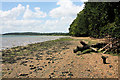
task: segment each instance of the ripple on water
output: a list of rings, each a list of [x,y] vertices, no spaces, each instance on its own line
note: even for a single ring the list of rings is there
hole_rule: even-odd
[[[18,46],[24,46],[28,44],[36,43],[41,42],[52,40],[58,39],[66,36],[3,36],[2,39],[2,49],[5,49]]]

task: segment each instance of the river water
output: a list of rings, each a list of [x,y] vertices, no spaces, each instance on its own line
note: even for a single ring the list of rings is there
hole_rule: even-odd
[[[53,40],[57,39],[62,38],[67,36],[31,36],[17,35],[3,35],[5,36],[0,36],[1,39],[2,37],[1,45],[2,43],[1,49],[4,49],[18,46],[24,46],[28,44],[36,43],[41,42],[52,40]]]

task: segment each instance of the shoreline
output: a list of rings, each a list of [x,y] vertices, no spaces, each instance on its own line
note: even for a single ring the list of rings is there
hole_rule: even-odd
[[[89,44],[100,42],[101,41],[93,39],[86,37],[81,37],[76,39],[75,37],[70,37],[68,38],[63,38],[55,40],[48,41],[34,44],[30,44],[26,46],[24,46],[18,47],[3,51],[3,64],[2,62],[3,71],[2,69],[3,78],[51,78],[49,77],[54,78],[118,78],[118,57],[107,54],[97,53],[91,53],[80,55],[79,56],[75,53],[73,53],[73,49],[77,48],[75,47],[77,46],[81,46],[79,42],[81,40],[88,41]],[[103,55],[108,56],[107,62],[110,64],[103,64],[102,61],[101,56]],[[90,39],[90,43],[89,41]]]
[[[70,36],[53,36],[53,37],[56,37],[55,39],[49,39],[49,40],[45,40],[43,41],[41,40],[40,42],[38,41],[29,42],[29,41],[27,41],[23,43],[21,45],[16,43],[16,45],[13,44],[10,46],[9,47],[1,47],[0,51],[5,50],[5,49],[10,49],[18,46],[26,46],[30,44],[36,44],[37,43],[45,42],[46,41],[56,40],[56,39],[64,38],[64,37],[70,37]],[[37,37],[37,36],[34,36],[34,35],[32,36],[31,34],[30,37]],[[15,35],[15,37],[19,37],[20,36],[21,37],[20,35],[18,35],[17,36]],[[11,35],[5,35],[5,36],[11,36]],[[49,36],[46,36],[44,35],[44,37],[49,37]],[[22,35],[24,37],[25,35]],[[14,35],[12,35],[13,37]],[[26,36],[28,36],[27,34]],[[41,37],[41,36],[40,36]],[[51,36],[50,36],[51,37]],[[57,38],[58,37],[58,38]]]

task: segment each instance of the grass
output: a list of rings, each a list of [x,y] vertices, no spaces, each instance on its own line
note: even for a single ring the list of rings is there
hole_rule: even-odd
[[[111,52],[106,52],[106,54],[109,54],[113,56],[120,56],[120,52],[119,54]]]
[[[91,49],[87,49],[82,52],[83,54],[86,53],[91,52],[93,50]]]
[[[66,38],[62,38],[54,40],[51,40],[55,42],[62,41],[70,41],[74,40],[74,39],[67,37]]]
[[[76,41],[82,41],[89,42],[86,44],[90,45],[98,43],[98,41],[93,41],[90,39],[76,39]]]

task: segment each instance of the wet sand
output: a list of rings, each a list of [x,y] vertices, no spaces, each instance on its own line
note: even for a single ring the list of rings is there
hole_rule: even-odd
[[[32,44],[26,46],[11,48],[13,49],[4,50],[3,53],[3,57],[2,70],[3,78],[118,78],[118,56],[113,56],[108,54],[96,53],[89,53],[81,55],[78,55],[72,52],[74,48],[75,50],[76,46],[82,46],[79,41],[82,40],[86,41],[87,42],[91,41],[91,45],[92,44],[105,40],[92,39],[87,37],[83,37],[79,38],[72,37],[70,38],[63,38],[58,40],[48,41],[40,43]],[[107,63],[109,64],[103,64],[102,58],[101,57],[102,55],[107,56],[108,56]]]

